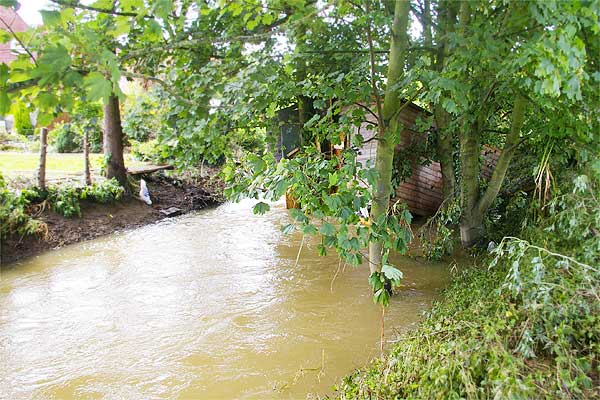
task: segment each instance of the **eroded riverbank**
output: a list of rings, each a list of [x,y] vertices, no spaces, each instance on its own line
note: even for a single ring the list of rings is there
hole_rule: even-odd
[[[156,222],[167,217],[160,211],[173,207],[180,209],[182,214],[220,204],[225,200],[222,195],[223,183],[213,175],[195,182],[170,178],[159,173],[146,178],[154,204],[149,206],[134,197],[125,197],[118,202],[105,204],[82,201],[80,205],[82,213],[81,217],[67,218],[53,212],[46,206],[40,206],[31,211],[47,225],[47,234],[27,236],[13,235],[3,240],[0,249],[0,265],[4,265],[39,254],[48,250],[106,235],[127,229],[131,229]]]
[[[315,243],[307,242],[295,267],[300,235],[284,236],[279,228],[290,221],[282,203],[265,216],[253,216],[249,202],[231,204],[48,252],[3,272],[0,284],[0,371],[0,398],[118,398],[139,399],[304,398],[311,393],[329,393],[340,378],[379,354],[380,309],[372,303],[365,266],[341,268],[334,280],[339,263],[335,256],[318,257]],[[408,258],[396,259],[406,276],[402,287],[386,314],[386,338],[393,340],[397,332],[413,327],[448,278],[447,269],[443,264],[431,264]]]

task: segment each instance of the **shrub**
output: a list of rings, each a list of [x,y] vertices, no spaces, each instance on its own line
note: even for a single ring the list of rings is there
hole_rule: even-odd
[[[30,118],[30,111],[24,103],[20,102],[16,102],[13,106],[14,128],[16,132],[20,135],[26,136],[33,135],[34,131]]]
[[[80,199],[88,199],[100,203],[106,203],[113,202],[120,199],[124,193],[124,188],[114,179],[94,183],[81,189]]]
[[[82,151],[82,137],[79,128],[69,122],[56,125],[50,134],[49,142],[55,146],[57,153],[69,153]]]
[[[45,231],[46,227],[43,222],[33,218],[28,214],[26,209],[30,202],[28,196],[18,195],[10,191],[1,173],[0,176],[0,240],[10,235],[16,234],[21,235],[28,235],[41,233]]]
[[[46,199],[53,211],[66,217],[81,216],[80,200],[88,200],[100,203],[106,203],[118,200],[121,198],[124,192],[124,188],[114,179],[94,183],[93,185],[83,187],[67,185],[49,187],[47,191],[47,195]]]
[[[124,114],[123,121],[123,130],[127,138],[140,142],[143,142],[151,138],[155,138],[157,132],[162,126],[166,124],[166,120],[165,113],[161,107],[161,103],[158,98],[152,91],[148,93],[144,93],[137,97],[133,103],[129,105]]]
[[[146,142],[131,141],[131,152],[133,156],[137,159],[141,161],[160,162],[164,161],[161,155],[161,145],[159,145],[157,139],[152,139]]]
[[[76,104],[72,117],[71,123],[76,127],[82,137],[84,132],[87,130],[88,134],[88,138],[90,145],[90,152],[97,153],[102,151],[102,142],[103,142],[101,125],[102,117],[102,109],[99,103],[80,102]]]

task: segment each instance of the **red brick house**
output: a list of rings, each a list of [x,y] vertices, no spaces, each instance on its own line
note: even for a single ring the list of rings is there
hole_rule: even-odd
[[[12,9],[4,7],[0,7],[0,29],[7,32],[13,31],[17,33],[26,31],[30,28],[19,15]],[[15,40],[14,39],[4,43],[0,43],[0,63],[5,63],[7,64],[14,60],[17,56],[18,45],[15,44]]]

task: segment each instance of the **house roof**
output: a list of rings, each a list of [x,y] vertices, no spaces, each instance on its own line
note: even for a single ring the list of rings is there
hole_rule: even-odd
[[[17,12],[10,8],[0,6],[0,29],[4,31],[23,32],[29,29],[29,27]],[[0,43],[0,63],[8,63],[12,61],[16,58],[16,54],[11,50],[11,41],[4,43]]]

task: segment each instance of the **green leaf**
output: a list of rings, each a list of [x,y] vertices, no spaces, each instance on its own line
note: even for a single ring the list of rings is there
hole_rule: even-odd
[[[58,101],[58,99],[54,94],[47,92],[40,92],[36,98],[36,101],[40,108],[45,109],[49,109],[53,108],[57,105]]]
[[[321,227],[320,229],[320,233],[326,236],[331,236],[335,235],[336,229],[334,225],[328,222],[324,222]]]
[[[38,12],[42,15],[43,24],[47,26],[51,26],[60,24],[62,19],[61,17],[61,13],[59,11],[51,10],[41,10]]]
[[[253,19],[247,22],[246,27],[249,30],[253,30],[258,25],[260,21],[260,17],[255,18],[257,19]]]
[[[256,214],[260,215],[264,214],[268,211],[270,210],[270,206],[266,203],[262,202],[258,202],[253,208],[253,213]]]
[[[49,125],[54,119],[54,114],[52,113],[42,113],[42,112],[38,114],[37,119],[37,126],[42,127]]]
[[[295,220],[299,222],[304,223],[308,222],[308,218],[306,216],[301,210],[294,208],[289,210],[291,217]]]
[[[389,279],[393,283],[397,283],[394,285],[397,286],[400,282],[403,277],[403,273],[398,269],[390,265],[384,264],[382,267],[382,272],[388,280]]]
[[[112,93],[112,83],[108,80],[101,74],[97,72],[93,72],[84,78],[84,83],[88,90],[88,100],[93,101],[102,99],[106,104],[108,101],[108,99]]]
[[[269,13],[262,15],[262,23],[265,25],[269,25],[273,22],[274,18],[275,17],[271,14],[267,14]]]
[[[4,89],[0,91],[0,114],[1,116],[5,116],[9,111],[11,106],[11,102],[6,90],[5,91]]]
[[[303,233],[307,235],[312,235],[317,233],[317,230],[315,226],[311,224],[308,224],[303,227]]]
[[[329,186],[332,187],[338,184],[339,178],[337,172],[332,173],[334,174],[329,173]]]
[[[5,86],[9,76],[8,71],[9,73],[9,69],[8,67],[5,63],[1,63],[3,64],[0,64],[0,86],[4,87]]]
[[[264,160],[257,156],[253,155],[251,155],[248,160],[254,174],[258,174],[262,172],[266,169],[267,166]]]
[[[372,288],[374,292],[378,290],[383,287],[383,282],[381,282],[380,276],[379,272],[374,272],[370,274],[369,279],[369,283]]]
[[[385,288],[381,288],[375,292],[373,297],[374,303],[384,305],[382,306],[386,306],[389,304],[389,300],[390,296],[388,292]]]
[[[281,228],[281,231],[285,234],[289,234],[295,231],[295,225],[293,224],[287,224]]]

